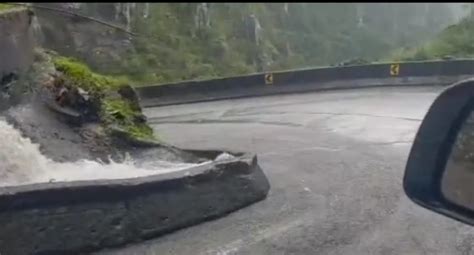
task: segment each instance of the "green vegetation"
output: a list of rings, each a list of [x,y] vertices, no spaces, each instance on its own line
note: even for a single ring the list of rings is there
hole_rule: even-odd
[[[120,90],[128,87],[126,79],[101,75],[93,72],[84,64],[72,58],[68,58],[60,56],[56,56],[52,58],[56,69],[63,74],[61,83],[71,90],[80,88],[87,92],[91,97],[90,102],[92,103],[91,108],[96,108],[102,124],[104,125],[106,131],[111,131],[112,128],[119,129],[125,131],[129,138],[139,140],[155,140],[152,129],[147,125],[137,101],[135,101],[131,98],[126,98],[120,94]]]
[[[118,99],[104,98],[102,105],[102,110],[101,115],[103,120],[107,125],[111,126],[117,123],[121,129],[128,133],[131,137],[139,139],[154,139],[153,130],[145,123],[137,123],[137,118],[140,118],[142,115],[131,102],[122,99]]]
[[[11,9],[15,7],[16,6],[8,4],[2,3],[0,3],[0,12],[2,11]]]
[[[331,65],[359,57],[369,62],[377,61],[380,57],[387,56],[392,50],[403,47],[412,47],[435,35],[444,27],[453,22],[453,17],[446,3],[433,4],[423,3],[402,4],[394,3],[296,3],[292,4],[278,3],[210,3],[208,10],[209,26],[197,24],[195,20],[197,16],[199,3],[150,3],[149,18],[143,18],[138,11],[132,17],[132,31],[142,36],[132,38],[134,49],[116,61],[106,61],[103,70],[99,67],[94,70],[112,75],[125,75],[136,84],[152,84],[174,82],[192,79],[196,80],[239,75],[265,71],[273,71]],[[258,33],[259,41],[255,41],[251,15],[255,15],[261,28]],[[85,7],[83,11],[95,16],[99,7],[91,4]]]
[[[449,56],[456,58],[474,58],[474,18],[471,16],[463,19],[460,23],[450,26],[444,30],[435,38],[431,41],[422,45],[419,47],[399,50],[393,53],[391,57],[393,60],[402,61],[421,60],[438,59]]]
[[[114,90],[118,89],[121,86],[127,84],[126,80],[120,80],[111,77],[98,74],[91,71],[89,67],[82,63],[77,60],[67,57],[57,56],[53,58],[53,62],[57,70],[65,74],[75,84],[83,89],[87,91],[95,94],[100,95],[107,91]]]
[[[0,13],[7,13],[19,11],[22,11],[26,9],[24,6],[15,5],[6,3],[0,3]]]

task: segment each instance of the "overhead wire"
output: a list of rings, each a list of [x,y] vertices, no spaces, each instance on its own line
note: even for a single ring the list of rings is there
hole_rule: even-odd
[[[35,4],[36,5],[31,5],[24,3],[3,3],[6,4],[11,5],[20,6],[28,8],[39,9],[58,13],[76,17],[88,20],[106,26],[110,27],[130,35],[135,36],[142,36],[149,37],[151,36],[142,35],[129,31],[125,29],[124,28],[110,23],[96,18],[84,15],[77,13],[64,9],[57,8],[39,5]]]

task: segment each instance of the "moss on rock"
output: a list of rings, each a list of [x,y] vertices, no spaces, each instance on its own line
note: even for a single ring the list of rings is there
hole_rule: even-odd
[[[107,91],[116,90],[122,86],[126,85],[127,81],[98,74],[91,71],[89,67],[75,59],[68,57],[57,56],[53,59],[56,69],[66,75],[79,87],[90,92],[100,95]]]
[[[144,139],[154,139],[153,130],[146,124],[142,113],[134,108],[134,105],[130,101],[121,99],[105,98],[102,102],[102,110],[101,115],[104,122],[107,126],[118,125],[123,130],[127,133],[133,138]]]
[[[126,79],[102,75],[91,71],[89,67],[75,59],[61,56],[55,55],[53,61],[55,68],[60,74],[56,79],[56,83],[66,88],[71,93],[85,97],[89,103],[85,105],[98,119],[108,135],[113,135],[117,129],[122,131],[130,140],[147,140],[156,141],[152,128],[146,123],[146,118],[143,114],[134,93]],[[76,109],[80,106],[72,100],[68,100],[69,106]]]

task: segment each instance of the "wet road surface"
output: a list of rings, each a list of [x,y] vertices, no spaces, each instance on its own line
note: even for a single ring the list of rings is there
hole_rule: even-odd
[[[184,254],[352,254],[474,254],[474,228],[462,224],[419,207],[407,199],[402,189],[403,171],[413,138],[426,111],[441,89],[437,88],[409,88],[405,87],[350,90],[241,99],[151,108],[145,110],[156,131],[163,140],[181,147],[202,149],[206,148],[256,152],[260,163],[271,184],[271,190],[267,199],[217,220],[211,221],[144,242],[123,248],[99,252],[98,254],[141,254],[145,255]]]

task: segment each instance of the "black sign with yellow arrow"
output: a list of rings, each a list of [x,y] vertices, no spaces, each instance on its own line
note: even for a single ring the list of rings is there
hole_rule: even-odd
[[[390,75],[395,76],[399,75],[400,67],[400,65],[398,64],[394,64],[390,65]]]
[[[271,73],[267,73],[269,74],[265,74],[264,78],[265,80],[265,84],[268,85],[272,85],[273,83],[273,74]]]

